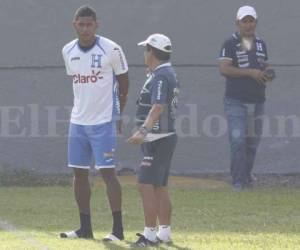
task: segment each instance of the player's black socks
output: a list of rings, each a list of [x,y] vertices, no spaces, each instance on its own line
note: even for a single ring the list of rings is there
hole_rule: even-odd
[[[113,219],[113,228],[112,232],[115,236],[121,240],[125,239],[124,238],[123,231],[122,219],[122,215],[121,211],[116,211],[112,213]]]
[[[76,232],[79,237],[88,238],[93,238],[92,228],[91,223],[91,219],[90,214],[86,214],[80,213],[80,225],[81,225],[80,229],[76,231]]]

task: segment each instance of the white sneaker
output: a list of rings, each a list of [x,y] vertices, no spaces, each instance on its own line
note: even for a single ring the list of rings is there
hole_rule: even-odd
[[[114,241],[120,241],[123,239],[120,239],[113,234],[110,234],[108,235],[103,238],[103,241],[111,241],[109,242]]]
[[[77,231],[69,231],[71,232],[66,232],[60,233],[60,237],[63,238],[72,238],[72,239],[76,238],[80,238],[93,239],[93,235],[92,233],[86,234],[78,234]]]
[[[71,232],[66,232],[60,233],[60,237],[63,238],[79,238],[78,234],[74,231],[69,231]]]

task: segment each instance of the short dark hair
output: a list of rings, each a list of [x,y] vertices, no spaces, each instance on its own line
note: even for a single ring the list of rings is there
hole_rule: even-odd
[[[171,53],[160,50],[148,44],[145,46],[147,46],[147,50],[150,51],[150,49],[153,53],[156,59],[158,59],[160,61],[169,61],[171,57]]]
[[[76,20],[80,17],[92,17],[96,22],[97,18],[97,17],[95,9],[87,5],[82,5],[84,6],[79,7],[76,11],[74,15],[74,20]]]

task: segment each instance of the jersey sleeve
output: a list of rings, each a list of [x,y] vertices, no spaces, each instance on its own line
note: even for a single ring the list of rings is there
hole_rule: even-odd
[[[64,62],[67,75],[72,75],[71,72],[71,70],[70,70],[67,58],[64,47],[62,50],[62,55]]]
[[[111,53],[111,63],[115,74],[118,75],[126,73],[128,70],[128,66],[125,55],[121,47],[117,45],[115,45]]]
[[[226,40],[228,41],[225,41],[221,49],[219,56],[219,60],[233,60],[234,56],[232,42],[231,44],[230,40]]]
[[[153,84],[151,90],[151,104],[167,104],[168,90],[168,82],[166,78],[161,76],[158,76],[153,79]]]

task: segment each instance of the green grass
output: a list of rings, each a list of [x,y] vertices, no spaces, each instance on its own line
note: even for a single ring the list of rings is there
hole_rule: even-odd
[[[171,188],[171,194],[173,202],[173,238],[174,244],[170,246],[162,245],[158,248],[153,249],[177,250],[220,249],[300,249],[300,190],[289,188],[261,188],[238,193],[233,192],[227,185],[207,185],[205,181],[199,180],[191,182],[177,180]],[[71,187],[0,187],[0,220],[8,222],[15,227],[14,231],[0,230],[0,249],[85,249],[107,249],[111,250],[128,249],[128,242],[133,242],[136,238],[135,233],[143,230],[143,215],[138,193],[134,185],[127,181],[123,182],[124,221],[126,241],[119,244],[103,244],[100,239],[111,230],[111,217],[103,185],[95,180],[92,190],[92,215],[95,240],[79,240],[59,239],[58,234],[63,231],[78,228],[78,215]]]

